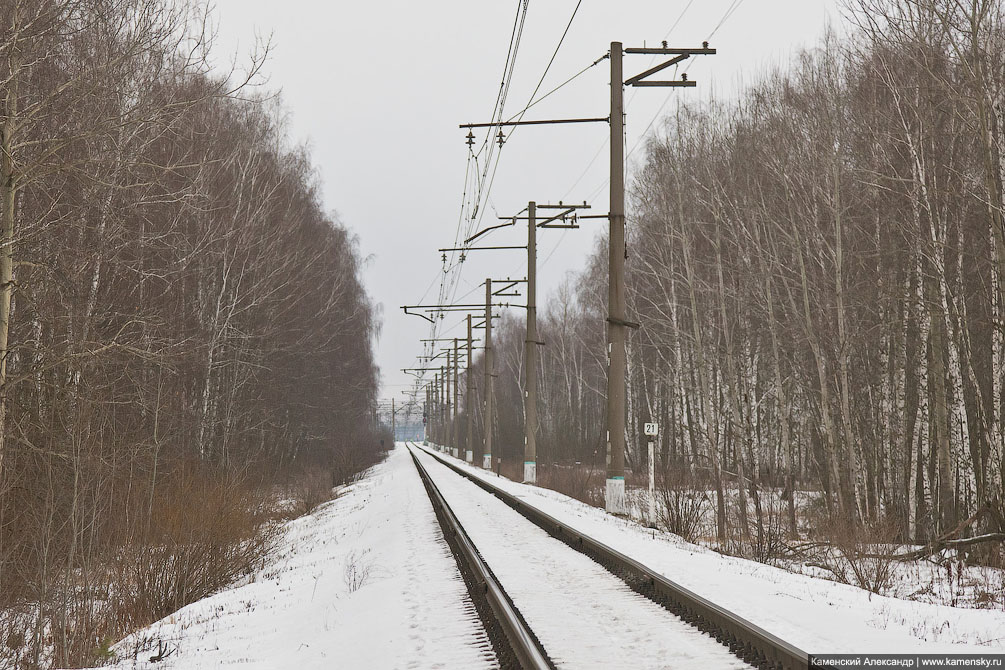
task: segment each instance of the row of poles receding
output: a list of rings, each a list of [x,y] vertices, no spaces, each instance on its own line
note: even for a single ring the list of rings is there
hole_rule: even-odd
[[[584,216],[578,212],[589,205],[539,205],[533,201],[508,223],[488,227],[464,241],[463,247],[440,249],[440,253],[459,251],[527,249],[527,279],[503,279],[504,287],[493,292],[493,279],[485,280],[485,304],[423,305],[402,306],[405,312],[436,322],[431,313],[442,318],[444,312],[467,312],[467,399],[472,399],[473,329],[484,328],[483,434],[479,451],[473,437],[473,413],[468,406],[466,425],[467,435],[465,460],[492,469],[492,431],[494,408],[494,356],[492,341],[493,306],[508,307],[510,303],[493,303],[496,298],[513,296],[512,289],[520,283],[526,283],[526,305],[514,305],[527,309],[524,355],[524,413],[525,419],[524,482],[535,483],[537,458],[537,392],[536,363],[539,340],[536,317],[537,228],[578,228],[579,219],[607,219],[609,223],[609,279],[607,327],[608,363],[606,422],[606,472],[605,507],[610,513],[626,513],[625,486],[627,331],[640,325],[628,319],[625,283],[626,242],[625,237],[624,86],[693,87],[696,82],[683,75],[677,80],[653,81],[650,77],[695,55],[716,54],[705,42],[700,49],[675,49],[666,47],[623,49],[621,42],[612,42],[609,54],[611,80],[609,117],[501,122],[460,125],[470,130],[479,126],[500,130],[502,126],[605,122],[610,125],[610,201],[608,215]],[[425,421],[432,440],[459,455],[455,423],[459,385],[459,337],[449,349],[427,360],[446,354],[448,365],[442,366],[426,389]],[[527,220],[527,246],[469,246],[478,236]],[[671,57],[663,62],[625,80],[622,65],[624,53]],[[475,326],[470,313],[484,309],[484,322]],[[538,222],[538,210],[560,210],[555,215]],[[405,371],[423,374],[437,368],[412,368]],[[431,411],[438,413],[434,424]]]

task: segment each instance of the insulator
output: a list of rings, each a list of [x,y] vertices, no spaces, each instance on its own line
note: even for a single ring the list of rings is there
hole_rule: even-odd
[[[473,133],[473,130],[469,129],[469,134],[468,132],[467,139],[466,143],[470,149],[472,148],[475,142],[475,137]]]
[[[662,41],[662,46],[664,49],[668,47],[668,42],[665,40]]]
[[[497,141],[500,147],[504,144],[505,140],[504,132],[500,129],[497,136]]]

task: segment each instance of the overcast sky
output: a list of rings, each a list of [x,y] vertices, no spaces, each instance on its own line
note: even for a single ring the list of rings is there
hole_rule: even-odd
[[[309,144],[322,177],[324,204],[358,236],[360,252],[366,258],[365,287],[380,309],[383,328],[375,353],[383,374],[383,397],[398,396],[410,381],[399,369],[413,366],[430,324],[416,317],[403,315],[400,305],[436,300],[442,268],[437,248],[452,246],[458,226],[468,153],[460,123],[490,121],[518,8],[518,0],[477,0],[326,2],[315,0],[216,0],[217,54],[246,53],[258,35],[271,36],[273,51],[265,69],[270,89],[282,91],[293,140]],[[694,58],[680,68],[699,84],[690,89],[626,89],[627,142],[629,171],[644,160],[644,133],[660,129],[660,112],[670,111],[677,100],[731,97],[770,67],[785,64],[799,49],[813,46],[828,26],[840,30],[839,0],[583,0],[541,90],[551,90],[608,52],[611,40],[628,46],[656,46],[663,38],[676,47],[699,47],[706,38],[719,54]],[[524,208],[528,202],[591,202],[596,213],[607,213],[607,124],[521,127],[504,146],[482,221],[485,227]],[[525,107],[577,5],[577,0],[530,0],[504,117]],[[574,231],[543,231],[539,236],[539,305],[542,309],[567,274],[579,270],[607,222],[594,222]],[[525,118],[607,117],[609,109],[609,64],[603,61],[529,111]],[[486,277],[525,276],[525,256],[518,251],[474,252],[463,265],[456,294],[460,302],[479,302],[485,294],[478,287]],[[526,232],[505,228],[488,236],[487,244],[519,245]],[[652,65],[647,56],[625,56],[625,78]],[[460,315],[443,321],[440,336],[464,336]]]

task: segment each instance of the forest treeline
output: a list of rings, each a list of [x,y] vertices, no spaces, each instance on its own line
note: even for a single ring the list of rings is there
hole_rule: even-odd
[[[281,124],[283,109],[252,87],[263,59],[255,57],[240,71],[219,73],[209,66],[212,25],[202,3],[155,0],[7,0],[0,4],[0,621],[0,667],[68,666],[101,662],[116,637],[213,591],[250,568],[268,549],[269,496],[276,486],[322,470],[329,487],[371,463],[380,448],[372,420],[378,381],[371,348],[376,331],[375,311],[360,282],[361,262],[354,238],[321,204],[316,171],[306,150],[290,145]]]
[[[1002,176],[1005,169],[1005,17],[1001,0],[856,0],[845,5],[849,29],[843,38],[832,34],[750,87],[734,102],[682,103],[648,143],[645,160],[635,169],[628,223],[628,291],[633,320],[642,323],[629,339],[628,465],[640,473],[646,460],[643,422],[660,422],[660,465],[711,494],[717,544],[740,551],[750,537],[761,538],[770,513],[790,537],[806,527],[805,509],[864,528],[884,527],[889,541],[925,543],[944,536],[987,536],[986,559],[1002,560],[1005,393],[1005,231]],[[606,246],[541,310],[539,462],[604,464],[607,262]],[[523,321],[508,316],[497,339],[498,443],[505,454],[519,459],[524,438],[520,387]],[[800,506],[793,490],[811,493]]]

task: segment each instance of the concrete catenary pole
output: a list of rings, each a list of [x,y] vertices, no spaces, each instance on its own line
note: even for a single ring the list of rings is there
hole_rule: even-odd
[[[451,385],[450,381],[451,365],[451,353],[448,347],[446,354],[446,367],[444,368],[445,398],[445,447],[449,453],[453,447],[453,427],[452,414],[453,406],[451,402]]]
[[[438,374],[437,403],[437,443],[441,449],[445,441],[444,438],[443,401],[444,397],[443,378],[442,365],[441,370]]]
[[[527,296],[527,319],[524,355],[525,371],[524,415],[525,421],[525,445],[523,482],[532,484],[536,482],[536,470],[537,455],[536,445],[537,411],[536,358],[538,342],[536,310],[536,203],[532,200],[528,205],[528,227],[527,250],[528,255]]]
[[[492,278],[486,278],[486,285],[485,329],[484,384],[485,406],[483,415],[484,425],[484,444],[482,468],[492,470],[492,438],[494,390],[493,375],[494,368],[492,340]]]
[[[623,51],[621,42],[612,42],[610,50],[611,73],[610,144],[609,269],[608,324],[609,365],[607,387],[607,472],[605,506],[608,513],[625,514],[625,504],[624,458],[625,453],[626,350],[625,243],[624,188],[624,122],[622,61]]]
[[[440,382],[438,373],[434,373],[433,398],[433,410],[431,414],[431,421],[433,421],[432,440],[435,445],[439,445],[440,441]]]
[[[474,413],[472,405],[474,399],[472,379],[472,367],[473,359],[472,355],[473,347],[473,336],[472,317],[470,313],[467,316],[467,364],[466,385],[465,406],[467,435],[466,446],[467,444],[466,457],[467,463],[473,463],[474,452],[473,437],[473,417]]]
[[[454,450],[453,455],[457,458],[461,458],[460,445],[460,426],[455,424],[460,411],[459,362],[459,339],[454,337],[453,370],[453,377],[454,399],[452,426],[452,446]]]
[[[441,366],[440,371],[440,419],[439,438],[438,442],[441,446],[441,450],[446,447],[447,437],[447,400],[447,379],[446,366]]]
[[[441,450],[445,442],[444,435],[444,429],[445,425],[444,418],[444,379],[443,368],[441,365],[440,372],[436,374],[438,379],[437,398],[437,443]]]
[[[395,404],[395,400],[392,396],[391,405],[391,416],[392,438],[392,447],[396,439],[396,427]]]

